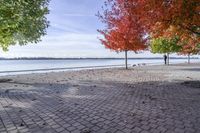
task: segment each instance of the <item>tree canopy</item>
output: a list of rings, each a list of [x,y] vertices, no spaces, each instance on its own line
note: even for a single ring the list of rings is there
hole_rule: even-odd
[[[194,55],[199,54],[200,50],[200,43],[198,43],[195,45],[188,45],[186,41],[184,44],[183,42],[181,46],[182,46],[181,52],[180,50],[179,54],[188,55]]]
[[[107,48],[114,50],[118,52],[123,51],[134,51],[143,50],[146,48],[146,44],[145,46],[146,39],[144,37],[145,32],[144,31],[144,27],[141,26],[138,21],[139,18],[136,17],[136,12],[131,12],[129,9],[128,5],[127,5],[118,0],[114,1],[115,0],[108,0],[105,4],[106,9],[105,9],[103,14],[99,14],[100,19],[106,24],[106,29],[98,31],[104,36],[104,39],[101,39],[102,44]]]
[[[49,23],[47,20],[46,16],[49,12],[48,7],[49,0],[1,0],[0,3],[0,46],[4,51],[7,50],[10,45],[16,45],[14,44],[24,45],[30,42],[31,43],[36,43],[41,40],[41,36],[45,35],[46,33],[46,27],[47,29]]]
[[[160,37],[161,38],[152,39],[150,45],[152,53],[171,53],[180,52],[182,48],[181,46],[177,44],[178,40],[179,40],[178,37],[175,37],[171,39],[168,39]]]
[[[105,11],[103,16],[103,20],[107,25],[106,30],[103,30],[102,33],[106,38],[102,42],[106,47],[110,48],[117,47],[124,44],[116,38],[119,38],[118,33],[126,33],[130,36],[134,36],[130,38],[124,37],[126,35],[121,35],[126,42],[134,42],[131,40],[138,40],[136,41],[141,43],[133,43],[129,45],[143,46],[142,43],[146,43],[146,39],[144,42],[143,40],[146,35],[150,36],[148,39],[153,39],[151,38],[157,39],[164,38],[169,39],[179,35],[180,39],[177,43],[180,45],[187,41],[184,48],[188,45],[190,47],[196,47],[200,40],[200,0],[106,0],[106,5],[109,5]],[[116,20],[123,24],[123,26],[118,26]],[[132,22],[132,25],[128,27],[123,27],[129,25],[130,22]],[[131,28],[135,32],[129,32]],[[128,17],[129,22],[124,18]],[[113,46],[109,47],[111,43]],[[114,35],[113,32],[117,32]],[[140,35],[135,35],[138,33]]]

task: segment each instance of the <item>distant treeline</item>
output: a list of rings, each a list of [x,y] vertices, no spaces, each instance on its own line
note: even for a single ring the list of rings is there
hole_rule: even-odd
[[[34,58],[30,57],[32,58],[27,57],[24,57],[20,58],[0,58],[0,60],[95,60],[93,59],[97,60],[95,59],[102,60],[120,60],[125,58],[56,58],[40,57],[34,57],[36,58],[32,57]],[[147,58],[128,58],[131,59],[143,59],[141,60],[150,59],[164,59],[161,57],[151,57]],[[187,57],[169,57],[172,59],[187,59]],[[197,57],[191,57],[191,59],[200,59]]]

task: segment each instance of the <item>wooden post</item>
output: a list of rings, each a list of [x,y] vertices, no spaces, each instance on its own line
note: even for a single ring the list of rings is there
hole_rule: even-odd
[[[167,53],[167,64],[169,65],[170,64],[169,61],[169,53]]]
[[[129,51],[125,50],[125,63],[126,69],[128,69],[128,65],[127,56],[127,52]]]
[[[188,64],[190,64],[190,54],[188,54]]]

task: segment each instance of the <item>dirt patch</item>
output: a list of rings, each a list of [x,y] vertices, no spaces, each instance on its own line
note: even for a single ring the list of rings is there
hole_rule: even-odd
[[[6,83],[12,81],[12,79],[0,79],[0,83]]]
[[[183,85],[189,87],[196,88],[200,88],[200,81],[183,81],[185,82],[181,83]]]

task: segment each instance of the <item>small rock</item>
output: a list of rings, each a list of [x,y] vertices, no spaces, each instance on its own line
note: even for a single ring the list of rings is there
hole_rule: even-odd
[[[12,81],[12,79],[0,79],[0,83],[4,83]]]
[[[20,126],[24,126],[23,122],[22,124],[21,122]]]
[[[91,130],[89,129],[85,129],[80,133],[91,133]]]
[[[80,104],[76,103],[74,105],[76,106]]]
[[[130,116],[135,116],[136,114],[132,112],[131,111]]]
[[[34,101],[38,99],[34,98],[31,100]]]
[[[156,100],[158,98],[153,97],[149,97],[151,101],[152,100]]]
[[[73,87],[78,87],[80,85],[73,85]]]
[[[5,90],[5,93],[9,93],[9,90]]]
[[[186,81],[184,82],[182,83],[184,84],[189,84],[191,82]]]

